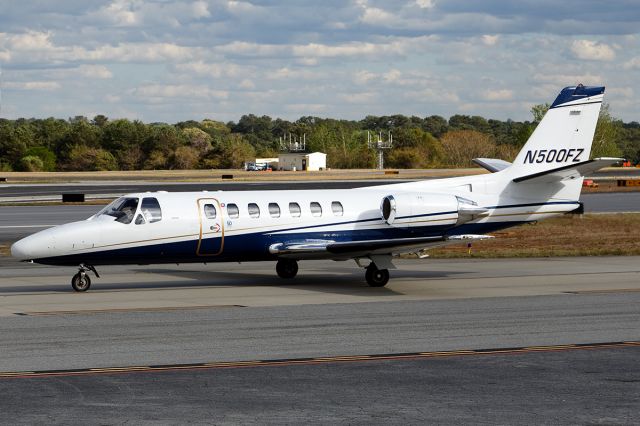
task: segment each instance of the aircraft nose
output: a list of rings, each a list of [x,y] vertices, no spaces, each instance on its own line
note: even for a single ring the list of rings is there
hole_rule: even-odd
[[[28,246],[29,244],[23,239],[14,243],[11,247],[11,256],[20,260],[25,260],[29,259],[30,253]]]
[[[43,231],[22,239],[14,243],[11,247],[11,255],[20,260],[33,260],[50,255],[50,251],[55,248],[55,237],[49,232]]]

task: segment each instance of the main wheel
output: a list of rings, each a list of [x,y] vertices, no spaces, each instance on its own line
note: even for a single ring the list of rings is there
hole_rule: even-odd
[[[77,292],[84,292],[90,288],[91,282],[90,278],[87,274],[83,274],[79,272],[75,275],[74,275],[71,281],[72,288]]]
[[[297,274],[298,270],[298,265],[296,260],[286,259],[282,259],[277,261],[276,267],[276,271],[279,277],[286,279],[294,278]]]
[[[378,269],[372,264],[366,268],[365,277],[367,282],[369,286],[374,287],[383,287],[388,283],[389,279],[389,273],[388,269]]]

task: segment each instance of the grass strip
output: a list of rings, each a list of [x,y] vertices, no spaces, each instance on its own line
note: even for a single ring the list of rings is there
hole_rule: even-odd
[[[466,245],[454,245],[427,251],[431,258],[500,258],[582,256],[640,255],[640,213],[617,214],[601,214],[567,215],[532,224],[524,225],[493,233],[494,239],[472,243],[471,251]]]

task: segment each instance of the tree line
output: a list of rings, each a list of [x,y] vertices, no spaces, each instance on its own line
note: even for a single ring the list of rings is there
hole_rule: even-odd
[[[200,121],[184,121],[173,124],[159,123],[144,123],[138,120],[114,119],[99,114],[92,119],[78,116],[65,120],[56,118],[0,120],[0,171],[66,171],[222,168],[240,168],[245,161],[251,161],[257,157],[277,157],[280,137],[286,134],[306,135],[307,149],[327,153],[327,166],[333,168],[371,168],[375,166],[376,153],[367,146],[367,132],[392,131],[394,146],[385,156],[386,167],[404,168],[468,167],[472,165],[471,159],[478,157],[500,158],[511,161],[531,134],[548,108],[547,104],[532,107],[533,120],[523,122],[488,119],[479,116],[455,115],[447,119],[437,115],[423,117],[398,115],[384,116],[370,116],[358,121],[305,116],[293,122],[267,116],[243,115],[238,122],[223,122],[207,119]],[[636,163],[640,163],[640,124],[634,121],[629,123],[613,118],[606,104],[601,111],[594,141],[592,156],[622,156]]]

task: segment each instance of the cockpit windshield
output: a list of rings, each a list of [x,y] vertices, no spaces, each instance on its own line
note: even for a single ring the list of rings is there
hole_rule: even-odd
[[[138,205],[139,199],[137,198],[128,198],[124,197],[116,200],[107,206],[98,213],[97,216],[106,215],[115,217],[117,222],[120,222],[124,224],[128,224],[132,221]]]

